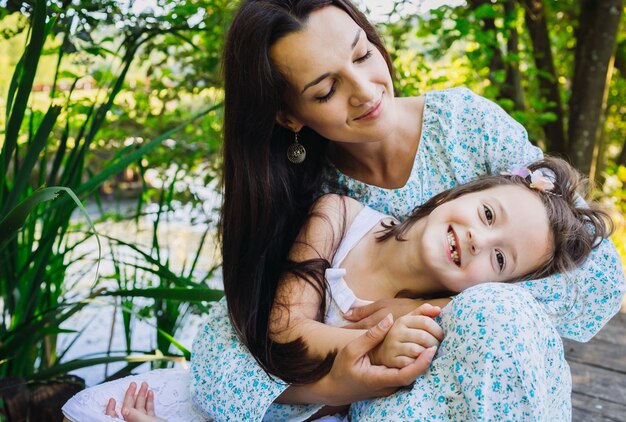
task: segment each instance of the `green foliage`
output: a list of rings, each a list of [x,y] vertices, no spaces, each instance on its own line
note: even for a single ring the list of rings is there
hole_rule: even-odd
[[[118,96],[125,88],[124,82],[141,47],[154,38],[172,32],[172,26],[148,23],[143,27],[125,28],[120,46],[109,48],[95,43],[88,30],[104,22],[113,23],[121,13],[114,2],[90,3],[89,7],[55,4],[39,0],[25,6],[23,13],[30,16],[27,46],[14,68],[13,76],[8,83],[0,160],[0,299],[2,303],[2,317],[0,327],[0,377],[19,376],[29,379],[40,379],[60,374],[79,367],[115,361],[128,361],[130,367],[138,361],[166,361],[171,359],[161,353],[140,355],[133,358],[111,356],[60,362],[67,350],[57,350],[57,337],[73,331],[62,328],[64,323],[105,291],[95,283],[86,293],[71,292],[66,281],[68,267],[77,259],[90,263],[85,253],[76,253],[93,235],[94,231],[83,231],[73,218],[74,209],[80,208],[93,230],[92,224],[80,201],[92,195],[98,204],[103,183],[144,159],[165,141],[189,127],[189,123],[220,109],[219,103],[203,110],[189,110],[177,118],[165,119],[162,126],[147,134],[146,139],[132,145],[118,144],[105,160],[92,156],[94,147],[103,143],[103,136],[109,128],[108,120],[114,120]],[[181,300],[186,297],[179,289],[200,287],[204,298],[212,300],[220,296],[193,280],[194,261],[189,273],[177,275],[169,269],[167,261],[154,260],[149,252],[144,254],[145,260],[137,266],[167,281],[156,290],[137,290],[124,295],[128,302],[139,294],[167,304],[165,315],[156,312],[166,323],[157,324],[161,348],[167,352],[170,344],[182,352],[187,353],[173,337],[181,311]],[[56,66],[51,76],[52,85],[47,98],[34,91],[42,56],[56,54]],[[90,73],[84,57],[103,57],[117,65],[114,71],[111,66]],[[80,83],[89,78],[98,84],[90,95],[77,94]],[[62,79],[71,81],[67,90],[57,90],[57,83]],[[80,60],[72,65],[70,69],[63,69],[63,62],[69,58]],[[107,10],[106,19],[97,19],[93,14]],[[157,292],[177,293],[174,297],[165,299]],[[92,168],[92,160],[103,164]],[[40,188],[45,185],[60,185],[56,187]],[[59,191],[67,194],[57,198]]]

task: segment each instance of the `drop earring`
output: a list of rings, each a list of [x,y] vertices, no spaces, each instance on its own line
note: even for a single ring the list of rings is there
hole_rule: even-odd
[[[305,160],[306,156],[306,151],[303,145],[299,143],[298,136],[298,132],[295,132],[294,142],[287,148],[287,157],[290,162],[296,164],[300,164]]]

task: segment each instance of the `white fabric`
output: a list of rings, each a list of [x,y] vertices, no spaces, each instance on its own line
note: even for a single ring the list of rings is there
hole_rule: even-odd
[[[333,258],[332,267],[326,270],[325,275],[330,292],[327,296],[325,323],[330,325],[341,326],[349,322],[343,317],[343,313],[354,307],[364,306],[373,302],[364,300],[358,298],[344,280],[346,270],[339,267],[351,250],[361,241],[363,237],[383,219],[389,217],[366,206],[357,215],[345,234]]]
[[[189,369],[157,369],[143,374],[130,376],[88,388],[78,393],[63,406],[62,411],[65,417],[72,422],[111,422],[123,420],[111,417],[104,414],[109,398],[115,398],[117,406],[116,410],[119,415],[125,392],[132,381],[136,382],[138,387],[145,381],[154,392],[155,402],[155,414],[169,422],[202,422],[210,420],[206,418],[193,406],[189,391]]]

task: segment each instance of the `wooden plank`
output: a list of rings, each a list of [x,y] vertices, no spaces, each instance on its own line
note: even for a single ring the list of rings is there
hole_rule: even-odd
[[[572,388],[574,393],[578,393],[617,404],[622,404],[626,403],[626,375],[600,368],[580,363],[573,361],[569,362],[572,372]]]
[[[619,404],[610,402],[583,394],[577,393],[572,393],[572,420],[575,422],[594,422],[617,421],[626,421],[626,405]]]
[[[594,339],[588,343],[583,344],[567,340],[564,340],[564,344],[565,356],[568,361],[575,361],[579,363],[583,363],[613,371],[616,371],[626,375],[626,346],[609,343],[600,339]]]

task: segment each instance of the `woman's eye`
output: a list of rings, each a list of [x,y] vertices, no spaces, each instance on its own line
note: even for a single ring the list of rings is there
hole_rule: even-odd
[[[503,253],[499,251],[496,251],[496,258],[500,271],[503,271],[505,264],[505,259]]]
[[[321,97],[316,97],[316,100],[321,103],[324,103],[328,101],[332,97],[335,92],[336,87],[334,82],[329,92],[325,95]]]
[[[493,213],[490,208],[484,205],[483,207],[484,209],[484,214],[487,222],[490,226],[493,222],[493,218],[494,219]]]
[[[360,57],[355,60],[355,63],[361,63],[365,61],[371,57],[372,55],[372,50],[367,50],[366,54]]]

